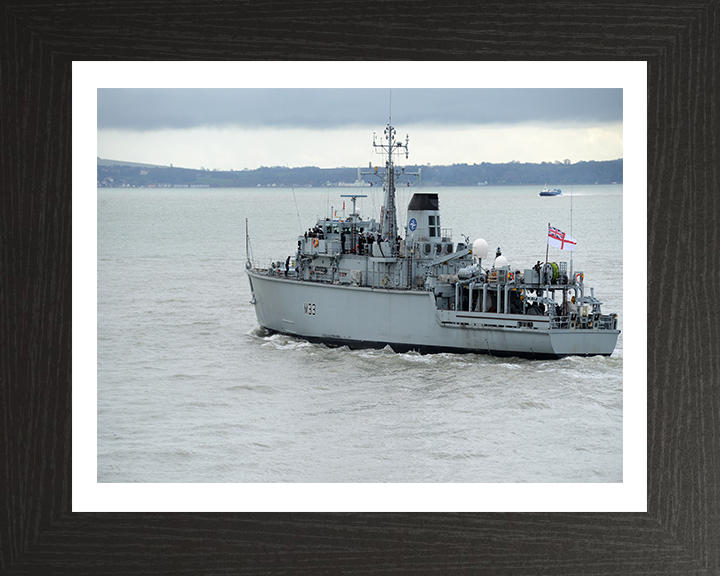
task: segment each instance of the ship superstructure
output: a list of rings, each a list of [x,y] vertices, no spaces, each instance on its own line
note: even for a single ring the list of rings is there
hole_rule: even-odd
[[[554,359],[570,355],[611,355],[619,335],[617,314],[604,314],[592,288],[587,291],[583,272],[570,269],[566,262],[538,262],[532,268],[512,269],[500,254],[489,260],[486,240],[453,242],[450,231],[441,227],[439,194],[415,192],[408,205],[405,230],[398,230],[395,181],[400,177],[421,177],[394,166],[393,155],[408,152],[408,139],[398,143],[390,121],[384,131],[384,142],[372,144],[384,156],[384,166],[361,172],[362,176],[382,179],[385,199],[379,221],[360,215],[356,201],[362,194],[351,194],[352,210],[348,218],[323,218],[299,238],[294,256],[261,269],[248,260],[247,271],[258,322],[265,329],[332,345],[347,345],[351,347],[390,347],[397,351],[416,350],[422,352],[453,351]]]

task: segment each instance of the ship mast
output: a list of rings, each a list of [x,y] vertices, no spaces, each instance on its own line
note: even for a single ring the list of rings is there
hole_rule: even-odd
[[[395,197],[395,171],[392,155],[403,148],[407,159],[408,151],[409,136],[406,136],[406,140],[404,144],[395,140],[396,131],[389,120],[384,132],[384,136],[386,143],[377,143],[374,136],[373,141],[373,145],[376,150],[380,150],[383,155],[387,154],[386,166],[383,213],[381,232],[383,238],[389,239],[393,244],[398,234],[398,230]]]

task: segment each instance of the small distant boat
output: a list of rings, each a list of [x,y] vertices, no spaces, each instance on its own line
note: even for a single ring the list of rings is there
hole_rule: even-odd
[[[548,188],[546,184],[544,189],[539,193],[539,196],[556,196],[561,195],[561,189],[557,188],[551,189]]]

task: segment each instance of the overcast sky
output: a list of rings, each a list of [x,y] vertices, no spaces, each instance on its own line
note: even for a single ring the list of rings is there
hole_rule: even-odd
[[[356,167],[380,161],[372,150],[373,132],[381,136],[390,112],[399,137],[410,136],[408,164],[499,163],[515,160],[522,162],[604,160],[623,158],[623,89],[600,88],[552,89],[344,89],[172,89],[101,88],[97,92],[98,157],[106,159],[221,170],[279,166]]]

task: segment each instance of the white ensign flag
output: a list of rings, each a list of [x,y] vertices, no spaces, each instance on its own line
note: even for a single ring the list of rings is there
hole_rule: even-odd
[[[574,251],[577,243],[576,240],[558,229],[554,227],[549,227],[548,232],[548,245],[565,250]]]

